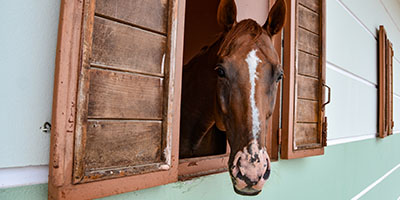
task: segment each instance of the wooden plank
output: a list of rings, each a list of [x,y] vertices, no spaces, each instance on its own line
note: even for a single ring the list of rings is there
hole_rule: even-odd
[[[139,72],[163,75],[163,70],[166,48],[166,37],[164,36],[153,33],[132,27],[95,16],[94,23],[93,38],[93,42],[91,62],[92,65],[104,65],[108,68],[119,69],[119,70]]]
[[[319,36],[313,33],[302,28],[298,28],[298,49],[312,54],[318,56],[316,55],[320,55],[320,47],[321,43],[320,38]]]
[[[297,75],[297,79],[298,87],[297,89],[298,93],[298,98],[303,98],[308,99],[317,100],[320,98],[319,95],[319,80],[317,79],[304,76],[300,75]]]
[[[296,146],[308,145],[318,143],[318,124],[316,123],[296,123],[295,126],[295,142]]]
[[[220,155],[202,157],[192,158],[180,159],[179,162],[179,169],[178,167],[179,174],[178,178],[182,181],[194,178],[200,176],[201,176],[218,173],[228,171],[229,150],[226,154]]]
[[[73,163],[72,158],[73,147],[69,141],[73,141],[75,127],[76,113],[76,108],[78,73],[81,64],[77,62],[80,58],[81,37],[84,28],[80,25],[84,18],[83,12],[84,8],[89,12],[88,5],[81,1],[75,1],[70,3],[66,0],[61,0],[56,56],[55,62],[54,83],[52,111],[52,119],[51,123],[53,126],[51,130],[50,139],[49,179],[48,184],[48,199],[54,199],[60,195],[59,189],[67,183],[71,183],[72,175],[72,167],[69,163]]]
[[[88,110],[88,118],[111,118],[148,119],[162,119],[162,108],[163,104],[162,100],[163,90],[163,79],[155,77],[145,76],[121,72],[115,72],[107,70],[91,69],[90,72],[90,84]]]
[[[85,171],[89,171],[113,167],[125,167],[160,162],[161,148],[161,121],[130,121],[97,120],[88,122],[88,127],[84,161],[85,159]]]
[[[320,10],[321,4],[320,0],[298,0],[299,4],[301,4],[310,9],[314,11],[315,12],[320,13]]]
[[[299,26],[300,26],[314,33],[319,35],[320,33],[320,18],[318,14],[308,9],[301,5],[299,5],[298,8]]]
[[[297,69],[298,67],[298,73],[304,75],[311,76],[317,78],[318,78],[319,74],[319,57],[299,51],[298,54],[298,64]]]
[[[167,30],[168,8],[168,0],[128,0],[130,1],[122,0],[96,0],[96,8],[95,13],[101,15],[106,16],[123,21],[127,23],[134,24],[138,26],[147,28],[161,33],[166,34]]]
[[[318,105],[318,101],[312,101],[308,100],[298,99],[297,102],[297,112],[296,117],[297,115],[296,122],[318,122],[318,110],[319,112]]]

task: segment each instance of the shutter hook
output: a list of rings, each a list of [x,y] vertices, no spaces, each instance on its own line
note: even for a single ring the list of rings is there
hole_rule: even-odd
[[[328,104],[330,103],[331,97],[331,89],[328,85],[324,84],[323,83],[323,87],[326,87],[328,90],[328,101],[323,104],[322,107],[323,108]]]
[[[49,122],[45,122],[41,128],[42,132],[46,133],[50,133],[51,129],[51,124]]]

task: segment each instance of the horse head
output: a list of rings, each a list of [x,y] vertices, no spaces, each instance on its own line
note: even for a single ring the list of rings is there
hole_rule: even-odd
[[[270,173],[270,160],[266,150],[266,141],[259,135],[266,135],[267,127],[267,120],[271,117],[274,107],[277,88],[279,81],[283,77],[283,72],[278,55],[274,48],[271,38],[281,30],[285,22],[286,6],[284,0],[278,0],[271,9],[267,20],[263,26],[258,25],[254,20],[248,19],[236,22],[236,6],[234,0],[221,0],[218,10],[217,21],[225,28],[224,37],[218,53],[218,63],[214,70],[218,77],[216,90],[215,123],[218,129],[226,132],[231,149],[228,165],[235,192],[244,195],[255,195],[260,192]]]

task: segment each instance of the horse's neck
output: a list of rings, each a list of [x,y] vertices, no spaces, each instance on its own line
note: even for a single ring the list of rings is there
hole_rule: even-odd
[[[208,71],[211,69],[212,71],[215,67],[215,63],[216,65],[218,60],[217,53],[218,51],[222,42],[223,37],[221,37],[216,41],[212,44],[213,45],[207,47],[203,47],[200,52],[191,59],[188,63],[184,65],[183,70],[184,75],[191,75],[191,72],[194,71],[203,72],[203,73]]]
[[[214,111],[217,77],[214,69],[218,61],[217,53],[221,43],[221,38],[220,38],[208,48],[203,50],[197,55],[187,64],[183,68],[182,96],[181,117],[181,148],[189,151],[193,150],[195,147],[202,139],[209,129],[214,123]]]

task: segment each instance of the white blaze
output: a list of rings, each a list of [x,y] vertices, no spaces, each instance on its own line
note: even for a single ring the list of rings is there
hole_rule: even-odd
[[[255,80],[258,79],[257,74],[257,67],[260,62],[261,64],[261,60],[258,58],[256,54],[257,50],[254,49],[249,52],[245,61],[247,62],[249,70],[249,76],[251,88],[250,93],[250,98],[251,108],[252,116],[251,114],[252,120],[252,133],[255,139],[259,136],[256,134],[260,131],[260,127],[259,114],[258,108],[256,107],[255,96],[255,87],[256,85]]]

